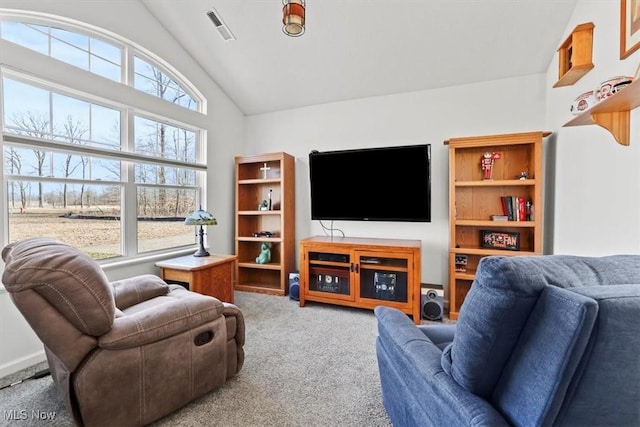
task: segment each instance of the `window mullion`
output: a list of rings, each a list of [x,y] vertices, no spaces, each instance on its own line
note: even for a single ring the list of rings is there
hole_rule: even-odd
[[[42,148],[58,151],[67,152],[71,151],[97,157],[126,161],[153,164],[160,164],[171,167],[175,167],[189,169],[206,170],[207,166],[205,164],[182,161],[144,155],[124,150],[119,151],[111,150],[107,150],[90,146],[76,146],[66,143],[27,136],[4,133],[4,141],[18,145],[24,146],[35,149]]]
[[[121,162],[122,179],[124,183],[122,202],[123,222],[122,233],[123,231],[122,241],[124,245],[124,252],[125,256],[135,256],[137,252],[137,198],[135,181],[134,162]],[[121,136],[122,146],[125,151],[131,151],[134,139],[134,116],[129,108],[122,112],[122,122]],[[125,206],[130,207],[125,210]]]

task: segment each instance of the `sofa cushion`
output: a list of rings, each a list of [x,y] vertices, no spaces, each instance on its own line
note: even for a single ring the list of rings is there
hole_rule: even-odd
[[[550,285],[566,288],[581,286],[611,285],[640,282],[640,257],[633,255],[617,255],[605,257],[581,257],[565,255],[548,255],[544,256],[485,257],[480,261],[473,284],[461,308],[454,341],[443,351],[442,362],[443,369],[451,374],[458,383],[473,393],[489,398],[531,312],[543,287]]]
[[[548,285],[543,290],[518,340],[515,348],[502,374],[493,394],[492,402],[512,425],[552,425],[560,409],[562,403],[589,341],[596,319],[598,308],[596,301],[572,291]]]
[[[118,309],[123,310],[147,300],[160,296],[166,295],[169,291],[169,285],[159,277],[151,274],[140,275],[111,282],[113,289],[116,306]]]

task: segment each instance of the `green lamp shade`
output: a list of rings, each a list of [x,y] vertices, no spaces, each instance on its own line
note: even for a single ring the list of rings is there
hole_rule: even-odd
[[[200,208],[200,209],[194,211],[187,216],[185,220],[185,225],[217,225],[217,221],[212,214]]]
[[[196,257],[200,257],[209,256],[209,253],[205,250],[204,245],[204,233],[203,226],[208,225],[217,225],[217,221],[212,214],[204,210],[203,211],[201,207],[197,210],[188,215],[185,220],[185,225],[201,226],[198,233],[198,240],[199,248],[194,255]]]

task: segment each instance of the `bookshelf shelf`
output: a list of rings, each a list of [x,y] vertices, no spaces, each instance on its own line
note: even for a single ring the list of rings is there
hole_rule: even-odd
[[[525,180],[502,180],[480,181],[458,181],[454,183],[457,186],[462,187],[466,186],[481,187],[487,187],[510,186],[536,186],[535,179],[527,179]]]
[[[481,220],[456,220],[456,226],[475,226],[484,227],[517,228],[527,228],[536,226],[536,222],[532,221],[503,221]]]

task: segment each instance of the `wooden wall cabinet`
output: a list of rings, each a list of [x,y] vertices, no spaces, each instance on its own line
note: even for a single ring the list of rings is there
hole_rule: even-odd
[[[590,22],[578,25],[558,49],[559,79],[552,87],[560,87],[574,84],[576,82],[590,70],[594,67],[592,60],[593,42],[593,34],[594,24]]]
[[[288,274],[296,269],[295,256],[295,158],[289,154],[282,152],[249,156],[235,156],[236,180],[236,203],[235,246],[237,258],[235,290],[248,291],[280,295],[286,295],[288,291]],[[261,251],[262,242],[270,245],[271,259],[269,263],[262,264],[255,262]],[[263,201],[267,202],[266,208],[261,206]],[[259,235],[268,231],[271,235]]]
[[[420,306],[421,252],[421,240],[416,240],[336,237],[318,236],[300,240],[300,306],[304,307],[307,301],[311,301],[373,310],[377,306],[382,305],[396,308],[411,316],[416,324],[420,324],[421,312]]]
[[[533,132],[460,138],[453,138],[445,142],[449,147],[449,200],[450,204],[449,287],[449,317],[456,320],[465,297],[474,279],[477,266],[481,258],[491,255],[513,256],[543,254],[542,238],[543,210],[542,140],[551,132]],[[492,215],[503,215],[502,196],[518,197],[530,202],[532,206],[532,216],[527,219],[504,221],[492,221]],[[519,237],[519,251],[482,247],[482,230],[494,231],[498,233],[517,233]],[[484,179],[481,162],[485,152],[499,153],[500,158],[493,163],[492,179]],[[465,260],[465,266],[456,268],[456,258]],[[527,172],[527,179],[519,179],[521,172]]]

